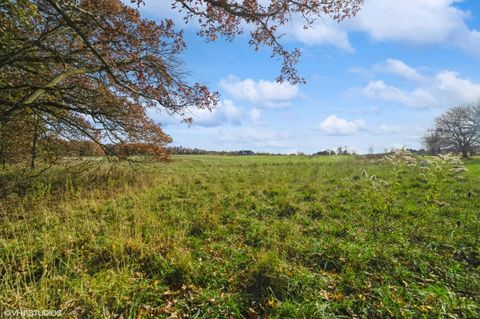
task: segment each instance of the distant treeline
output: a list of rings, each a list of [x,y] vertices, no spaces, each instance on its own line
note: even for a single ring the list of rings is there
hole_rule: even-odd
[[[228,151],[212,151],[196,148],[189,148],[187,147],[178,146],[174,147],[168,147],[170,154],[181,155],[272,155],[309,156],[320,156],[343,155],[358,155],[356,151],[350,150],[346,147],[339,147],[335,150],[329,149],[316,152],[312,154],[308,154],[301,152],[287,154],[281,153],[257,152],[250,150]],[[419,155],[425,155],[428,153],[423,149],[418,150],[414,149],[406,149],[411,153]],[[378,155],[391,154],[396,150],[392,149],[388,150],[387,149],[382,152],[378,153],[370,152],[369,155]]]
[[[3,143],[7,140],[0,140],[0,162],[3,166],[7,164],[30,163],[36,160],[43,160],[49,162],[53,162],[57,159],[69,157],[98,157],[115,155],[115,157],[127,158],[133,156],[147,156],[151,154],[151,149],[157,146],[146,143],[110,144],[103,144],[101,145],[91,141],[81,140],[66,140],[49,136],[36,139],[33,136],[30,141],[27,140],[23,143]],[[257,152],[250,150],[226,151],[213,151],[196,148],[191,148],[179,146],[166,147],[166,152],[173,155],[229,155],[233,156],[244,155],[287,155],[279,153]],[[335,150],[329,149],[316,152],[312,154],[307,154],[300,152],[287,154],[291,156],[317,156],[340,155],[358,155],[355,151],[349,150],[345,147],[339,147]],[[386,150],[381,153],[375,153],[371,152],[367,155],[372,156],[391,153],[393,150]],[[417,150],[409,149],[410,152],[421,155],[428,153],[424,150]]]
[[[250,150],[228,151],[212,151],[196,148],[191,148],[179,146],[172,146],[174,147],[169,147],[167,148],[170,153],[170,154],[181,155],[254,155],[267,154],[265,153],[254,153],[256,152]]]
[[[329,149],[321,151],[311,154],[311,156],[320,156],[343,155],[360,155],[354,150],[349,150],[346,148],[338,148],[337,150],[333,150]],[[369,157],[381,156],[394,153],[396,149],[389,149],[391,150],[386,149],[382,152],[377,152],[371,151],[367,154],[365,154],[365,156]],[[408,151],[413,154],[420,155],[425,155],[428,153],[423,149],[418,150],[414,149],[405,149]]]

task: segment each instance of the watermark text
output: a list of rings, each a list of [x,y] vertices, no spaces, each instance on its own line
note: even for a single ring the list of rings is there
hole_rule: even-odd
[[[14,317],[12,318],[18,317],[25,318],[46,317],[58,317],[62,316],[62,310],[48,310],[28,309],[5,309],[3,312],[4,317]]]

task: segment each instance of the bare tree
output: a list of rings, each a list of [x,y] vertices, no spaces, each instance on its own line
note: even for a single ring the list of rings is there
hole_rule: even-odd
[[[443,151],[452,152],[459,152],[465,158],[480,148],[480,101],[472,104],[459,106],[455,107],[443,114],[435,120],[436,125],[435,132],[438,136],[440,140],[440,144]]]
[[[373,144],[370,144],[368,149],[368,153],[369,155],[373,155],[375,153],[375,149]]]

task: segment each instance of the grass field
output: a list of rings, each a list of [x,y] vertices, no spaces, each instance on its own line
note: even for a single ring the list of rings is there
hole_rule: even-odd
[[[463,318],[480,318],[480,159],[466,162],[468,172],[450,173],[451,164],[427,169],[422,159],[415,165],[350,157],[254,156],[250,157],[176,156],[172,162],[133,169],[126,165],[107,174],[104,170],[80,174],[60,172],[56,167],[39,178],[5,186],[0,205],[0,309],[60,309],[65,317],[118,318]],[[4,178],[17,172],[7,171],[0,174]]]

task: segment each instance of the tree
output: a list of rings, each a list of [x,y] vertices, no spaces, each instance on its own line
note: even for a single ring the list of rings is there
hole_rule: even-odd
[[[169,18],[158,23],[141,18],[138,8],[126,5],[119,0],[5,0],[0,2],[0,130],[6,130],[10,123],[32,113],[38,125],[42,127],[46,135],[68,140],[89,140],[99,145],[106,155],[119,155],[115,146],[141,145],[145,152],[160,158],[166,158],[165,145],[172,140],[147,114],[150,109],[179,114],[186,122],[192,121],[187,108],[194,106],[203,109],[212,109],[218,101],[218,95],[203,85],[188,83],[179,56],[186,46],[181,32]],[[279,41],[279,28],[297,14],[303,16],[307,28],[318,16],[329,15],[339,21],[354,14],[359,10],[362,0],[338,0],[324,1],[312,0],[292,1],[280,0],[261,2],[250,0],[241,2],[230,0],[171,0],[172,8],[185,12],[187,21],[198,20],[200,25],[199,34],[212,41],[220,37],[231,39],[245,31],[244,24],[251,24],[249,43],[256,49],[262,46],[272,47],[273,54],[284,61],[278,81],[303,82],[294,67],[299,57],[299,50],[286,51]],[[143,0],[132,0],[136,5],[141,5]]]
[[[441,153],[442,151],[442,140],[440,135],[438,131],[436,130],[428,130],[424,136],[422,138],[422,143],[426,148],[428,154],[433,155],[437,155]]]
[[[373,155],[375,153],[375,149],[373,144],[370,144],[368,149],[368,153],[369,155]]]
[[[92,1],[59,1],[51,0],[25,1],[8,1],[0,6],[1,38],[6,40],[1,45],[0,66],[0,125],[5,126],[9,123],[32,113],[42,127],[48,131],[69,140],[91,140],[101,146],[107,155],[119,155],[106,145],[127,145],[131,143],[141,143],[150,154],[163,159],[166,155],[164,145],[172,140],[147,115],[148,108],[159,107],[172,113],[185,115],[186,107],[192,105],[202,108],[211,108],[217,100],[216,94],[210,93],[206,87],[198,84],[188,85],[185,81],[177,57],[184,47],[181,35],[173,30],[173,23],[168,20],[158,24],[140,18],[138,10],[129,7],[116,0]],[[38,141],[34,141],[32,153],[33,158]]]
[[[440,116],[435,121],[435,127],[433,135],[430,136],[431,141],[430,142],[440,148],[442,152],[459,152],[465,158],[480,148],[480,101],[476,102],[476,103],[454,107]]]

